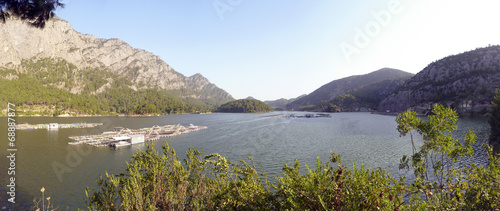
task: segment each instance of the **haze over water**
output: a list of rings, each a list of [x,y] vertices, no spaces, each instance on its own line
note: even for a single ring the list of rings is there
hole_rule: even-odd
[[[270,114],[230,114],[178,115],[155,117],[138,117],[134,118],[114,117],[62,118],[30,117],[16,117],[17,124],[26,122],[32,124],[55,122],[59,123],[100,122],[104,123],[102,127],[86,129],[33,130],[17,131],[16,190],[16,208],[20,210],[30,209],[34,197],[41,198],[40,188],[45,187],[45,196],[51,196],[51,202],[63,210],[68,207],[72,210],[84,207],[85,187],[95,187],[97,178],[106,172],[113,174],[124,172],[125,164],[138,149],[143,150],[147,147],[141,144],[117,149],[105,147],[97,148],[84,145],[78,146],[68,146],[69,136],[92,134],[99,134],[117,127],[139,128],[170,124],[208,126],[208,129],[154,141],[155,149],[161,152],[164,139],[175,149],[181,160],[185,158],[185,153],[191,145],[196,149],[205,149],[205,154],[218,153],[235,163],[251,155],[257,167],[261,163],[270,177],[282,176],[281,170],[285,163],[293,166],[294,158],[300,162],[302,172],[306,171],[304,164],[308,164],[311,168],[315,169],[317,156],[324,162],[329,161],[330,151],[341,154],[343,165],[351,167],[354,161],[358,167],[362,164],[371,169],[382,168],[396,176],[403,175],[408,176],[412,173],[398,171],[397,166],[402,156],[411,154],[411,144],[408,137],[400,137],[396,129],[395,116],[378,115],[367,113],[340,113],[332,114],[332,118],[270,118],[266,116],[284,113],[275,112]],[[489,126],[485,118],[461,118],[458,123],[458,130],[453,135],[460,140],[469,129],[475,130],[477,137],[475,157],[469,161],[485,165],[488,161],[480,145],[487,143],[489,132]],[[7,124],[0,124],[0,154],[3,158],[0,167],[1,196],[0,209],[6,205],[7,166],[5,156],[7,156]],[[7,122],[5,118],[0,118],[0,122]],[[286,116],[294,112],[284,112]],[[59,169],[59,177],[55,167]]]

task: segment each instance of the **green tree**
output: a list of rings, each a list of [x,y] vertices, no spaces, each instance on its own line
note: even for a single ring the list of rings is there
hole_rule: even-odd
[[[220,107],[216,110],[220,112],[241,113],[257,113],[268,112],[272,112],[272,108],[268,105],[261,101],[254,99],[242,99],[240,100],[232,101],[224,104],[220,106]]]
[[[44,28],[45,22],[54,16],[54,11],[59,7],[65,7],[59,0],[0,0],[0,19],[5,23],[6,19],[11,16],[19,17],[22,20],[26,20],[32,26],[40,28]]]
[[[493,147],[493,150],[495,153],[500,151],[500,89],[496,89],[495,94],[494,101],[492,102],[493,106],[491,111],[491,115],[488,121],[490,125],[491,129],[491,131],[489,139],[490,143]]]
[[[337,106],[343,111],[347,111],[352,110],[355,105],[357,104],[357,100],[356,97],[350,94],[343,94],[336,97],[331,101],[332,103],[333,104]]]
[[[415,178],[413,185],[415,193],[424,193],[425,197],[428,198],[443,196],[442,192],[446,192],[459,200],[464,196],[460,190],[448,191],[448,187],[460,185],[464,184],[464,174],[461,168],[455,168],[454,166],[460,157],[466,156],[471,157],[474,153],[472,146],[476,139],[474,132],[470,131],[465,135],[463,145],[459,140],[452,138],[451,132],[456,131],[456,122],[458,119],[458,115],[453,109],[435,104],[432,111],[433,115],[428,115],[428,121],[424,121],[416,116],[416,112],[408,110],[401,114],[396,119],[398,126],[397,128],[402,136],[410,134],[413,153],[409,160],[405,155],[401,160],[400,169],[409,168],[411,167],[414,171]],[[424,143],[418,149],[415,145],[413,130],[422,136]],[[414,194],[411,201],[415,203],[420,202],[420,194]]]
[[[326,110],[328,105],[328,101],[326,100],[322,100],[320,103],[319,109],[320,111],[324,111]]]
[[[341,111],[341,107],[340,109],[337,105],[332,104],[334,103],[329,103],[325,111],[328,112],[339,112]]]

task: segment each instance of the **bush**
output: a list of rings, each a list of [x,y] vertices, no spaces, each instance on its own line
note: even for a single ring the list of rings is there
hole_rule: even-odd
[[[174,150],[165,142],[161,156],[150,144],[145,151],[138,150],[127,165],[126,172],[118,175],[106,174],[97,181],[99,190],[86,188],[86,201],[89,210],[380,210],[445,210],[449,209],[464,210],[491,210],[500,209],[500,158],[493,155],[491,147],[486,146],[491,161],[487,168],[473,164],[462,168],[454,168],[454,163],[459,157],[473,155],[470,146],[475,140],[474,133],[470,131],[466,136],[463,144],[458,140],[453,139],[446,131],[450,132],[455,129],[456,113],[451,109],[436,105],[433,110],[434,115],[428,117],[429,121],[425,122],[415,116],[414,112],[408,111],[398,116],[398,131],[403,135],[414,132],[420,133],[424,139],[424,145],[414,148],[413,155],[403,158],[400,167],[413,168],[416,180],[407,182],[402,178],[394,178],[383,170],[372,170],[353,166],[353,171],[342,165],[340,156],[333,153],[329,162],[325,164],[318,159],[315,170],[306,165],[307,173],[301,173],[299,162],[295,161],[293,167],[285,164],[282,171],[283,177],[277,177],[277,183],[270,183],[263,167],[260,173],[251,158],[233,163],[218,154],[213,154],[203,157],[203,152],[190,148],[187,152],[187,158],[181,163]],[[329,164],[338,163],[335,168]]]
[[[150,144],[146,151],[139,151],[132,157],[132,161],[128,163],[126,172],[119,175],[106,174],[97,181],[100,189],[86,190],[87,202],[89,210],[236,210],[315,209],[371,210],[379,208],[399,208],[403,203],[404,183],[393,178],[382,170],[372,171],[363,167],[350,171],[340,163],[340,156],[332,154],[331,163],[339,162],[337,168],[332,168],[328,162],[325,166],[318,158],[316,169],[313,170],[306,165],[308,171],[306,175],[301,175],[299,162],[295,161],[293,168],[285,164],[283,171],[283,177],[278,177],[277,185],[269,182],[265,172],[259,173],[250,157],[250,163],[242,160],[237,164],[228,161],[223,157],[217,154],[212,154],[202,158],[203,153],[192,148],[188,152],[183,166],[174,151],[164,141],[163,154],[159,155]]]

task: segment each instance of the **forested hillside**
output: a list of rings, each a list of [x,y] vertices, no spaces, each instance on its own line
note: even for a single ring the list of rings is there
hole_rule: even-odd
[[[336,80],[322,86],[313,92],[305,96],[298,99],[287,105],[287,109],[302,110],[306,109],[315,108],[323,101],[327,101],[328,102],[334,100],[338,96],[348,93],[366,86],[372,84],[386,80],[399,78],[404,77],[412,76],[413,74],[405,72],[400,70],[388,68],[384,68],[379,70],[363,75],[352,76]]]
[[[219,112],[240,113],[258,113],[271,112],[273,111],[271,107],[263,102],[255,99],[242,99],[240,100],[232,101],[222,105],[216,110]]]
[[[116,74],[102,69],[94,68],[79,69],[74,65],[62,59],[46,59],[36,60],[23,60],[20,66],[10,65],[14,68],[0,68],[0,108],[5,109],[8,101],[17,104],[19,115],[43,115],[47,116],[70,115],[93,115],[116,114],[170,114],[185,113],[197,111],[207,111],[213,108],[205,104],[196,106],[190,105],[182,101],[173,94],[166,90],[160,91],[148,88],[137,89],[129,80]]]
[[[331,112],[346,111],[366,111],[376,109],[380,101],[390,94],[391,94],[408,79],[414,74],[399,70],[387,68],[381,69],[364,75],[352,76],[336,80],[322,86],[310,94],[300,98],[290,103],[286,107],[290,110],[321,111]]]

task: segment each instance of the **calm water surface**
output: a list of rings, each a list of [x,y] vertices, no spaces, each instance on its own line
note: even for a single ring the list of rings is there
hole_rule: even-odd
[[[155,117],[139,117],[135,118],[113,117],[63,118],[20,117],[16,118],[17,123],[28,123],[33,124],[55,122],[59,123],[102,122],[103,126],[87,129],[60,129],[55,131],[35,130],[17,131],[16,143],[18,151],[16,155],[16,208],[20,210],[30,209],[34,197],[41,198],[40,188],[45,187],[45,196],[51,196],[51,202],[59,206],[60,210],[85,208],[84,191],[87,186],[94,187],[99,174],[124,172],[126,162],[139,149],[144,150],[145,146],[141,144],[118,149],[68,145],[69,136],[92,134],[99,134],[118,126],[136,129],[156,125],[174,124],[208,126],[208,129],[163,139],[176,150],[181,159],[185,158],[185,152],[192,146],[197,149],[204,148],[205,154],[218,153],[234,162],[251,155],[257,165],[262,164],[270,177],[281,176],[281,170],[284,163],[293,164],[295,158],[303,165],[307,164],[314,168],[318,156],[325,163],[329,158],[331,151],[341,154],[344,165],[349,166],[355,161],[358,166],[362,164],[371,169],[382,168],[397,176],[410,174],[398,171],[397,166],[402,155],[411,154],[411,144],[408,137],[400,137],[396,129],[395,116],[388,116],[365,113],[338,113],[329,118],[306,119],[300,118],[275,118],[263,117],[271,114],[230,114],[178,115]],[[481,147],[487,140],[489,129],[486,119],[476,118],[465,118],[458,121],[459,130],[453,135],[460,140],[469,129],[474,130],[478,138],[475,157],[465,162],[475,162],[483,165],[487,163],[487,159]],[[7,203],[7,144],[7,118],[0,118],[0,179],[1,185],[0,209],[11,205]],[[162,140],[153,142],[157,150],[161,151]]]

